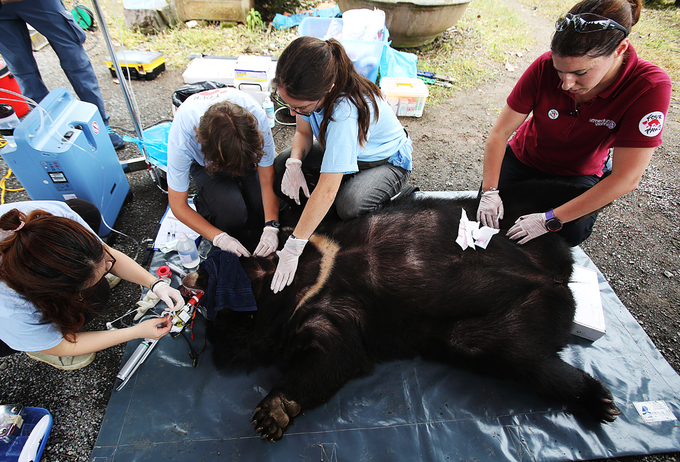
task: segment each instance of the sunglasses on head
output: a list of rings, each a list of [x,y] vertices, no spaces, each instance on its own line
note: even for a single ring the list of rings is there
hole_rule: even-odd
[[[571,23],[573,26],[575,31],[579,33],[586,33],[613,30],[619,30],[624,32],[627,38],[629,31],[614,20],[596,14],[590,13],[575,14],[567,13],[558,19],[555,25],[556,31],[560,32],[565,30]]]

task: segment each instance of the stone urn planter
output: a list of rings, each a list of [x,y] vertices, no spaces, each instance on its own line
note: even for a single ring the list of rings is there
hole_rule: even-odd
[[[383,0],[338,0],[338,4],[342,12],[347,10],[365,8],[371,9],[376,8],[383,10],[386,16],[386,26],[390,34],[390,39],[394,48],[416,47],[432,42],[436,36],[455,24],[460,18],[471,0],[415,0],[411,1]]]

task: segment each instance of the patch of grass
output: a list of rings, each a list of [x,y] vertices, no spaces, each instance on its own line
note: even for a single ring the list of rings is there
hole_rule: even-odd
[[[454,89],[430,86],[430,103],[434,104],[451,96],[452,91],[474,87],[495,77],[501,65],[534,44],[534,39],[523,18],[510,7],[497,0],[473,0],[457,24],[439,37],[426,49],[404,50],[418,54],[418,68],[455,78]],[[148,36],[126,29],[123,24],[123,0],[112,0],[101,3],[114,41],[122,41],[127,49],[159,51],[163,53],[168,67],[182,68],[187,65],[191,54],[202,54],[210,56],[234,56],[246,54],[278,56],[297,35],[297,29],[281,30],[272,29],[265,31],[240,25],[201,22],[192,29],[182,24],[153,36]],[[674,82],[680,82],[680,10],[672,6],[673,0],[651,0],[642,13],[640,21],[633,29],[631,40],[640,56],[661,66],[670,74]],[[519,0],[525,5],[552,21],[573,6],[574,0]],[[680,99],[680,90],[676,85],[674,91],[675,97]]]
[[[237,56],[243,54],[278,56],[289,42],[297,36],[297,29],[266,31],[257,27],[249,28],[245,25],[222,22],[197,21],[197,26],[191,28],[182,23],[153,35],[146,35],[124,27],[123,5],[121,0],[114,0],[110,2],[100,2],[115,46],[119,49],[123,43],[126,49],[163,52],[166,62],[166,66],[174,68],[184,68],[189,64],[189,55],[202,54],[208,56]]]
[[[429,49],[415,51],[419,58],[418,65],[420,69],[455,78],[454,89],[468,89],[494,78],[497,74],[495,63],[504,63],[513,55],[526,49],[534,44],[534,38],[528,30],[523,19],[511,8],[496,0],[473,0],[457,24],[438,37]],[[451,89],[429,86],[430,94],[428,101],[433,105],[451,96]]]
[[[645,3],[638,22],[631,30],[630,40],[639,56],[662,67],[670,76],[674,83],[673,94],[676,99],[680,99],[680,47],[680,9],[674,6],[674,0],[650,0]],[[525,5],[534,9],[544,16],[556,20],[559,15],[565,13],[573,6],[575,2],[562,0],[519,0]]]

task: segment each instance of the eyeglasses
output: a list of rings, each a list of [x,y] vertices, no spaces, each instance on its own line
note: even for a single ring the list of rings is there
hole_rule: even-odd
[[[574,30],[579,33],[587,33],[611,30],[619,30],[624,32],[627,38],[629,31],[617,22],[613,20],[596,14],[590,13],[575,14],[567,13],[558,19],[555,25],[555,30],[559,32],[564,31],[571,24],[573,24]]]
[[[94,284],[84,290],[84,294],[82,294],[79,298],[80,301],[84,301],[88,299],[92,296],[95,291],[97,286],[103,282],[105,278],[111,271],[117,260],[107,251],[109,250],[104,249],[105,254],[105,265],[106,270],[99,280]],[[107,255],[110,259],[106,259]]]
[[[297,114],[302,116],[307,117],[311,116],[316,110],[321,100],[317,101],[313,109],[307,112],[291,106],[283,101],[275,91],[271,93],[271,99],[281,106],[286,108]]]

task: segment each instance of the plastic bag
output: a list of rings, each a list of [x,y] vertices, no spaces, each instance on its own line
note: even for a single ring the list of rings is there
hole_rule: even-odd
[[[385,38],[385,12],[376,8],[372,10],[368,9],[354,9],[345,11],[342,16],[343,22],[342,38],[346,40],[381,41]]]
[[[202,81],[183,85],[173,92],[172,99],[173,105],[177,108],[189,97],[193,94],[208,90],[227,87],[225,84],[214,81]]]
[[[143,130],[144,146],[151,162],[165,171],[167,167],[167,151],[169,132],[171,126],[171,122],[163,122]],[[142,142],[139,138],[130,137],[126,135],[123,139],[127,142],[135,142],[139,147],[142,152]]]
[[[381,79],[384,77],[409,78],[417,78],[417,55],[411,53],[403,52],[394,49],[389,46],[386,46],[383,51],[380,64],[380,71]]]

